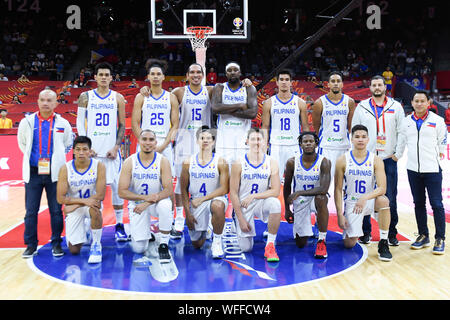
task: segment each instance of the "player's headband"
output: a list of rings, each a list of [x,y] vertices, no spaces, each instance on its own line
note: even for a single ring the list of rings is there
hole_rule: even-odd
[[[229,67],[235,67],[240,70],[240,66],[236,63],[232,62],[228,64],[227,64],[225,68],[225,71],[228,70]]]

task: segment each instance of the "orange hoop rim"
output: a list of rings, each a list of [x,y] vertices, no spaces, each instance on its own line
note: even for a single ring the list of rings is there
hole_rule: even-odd
[[[213,32],[213,28],[208,26],[191,26],[193,27],[189,27],[185,30],[189,33],[195,36],[195,38],[199,39],[203,39],[205,36],[205,35]]]

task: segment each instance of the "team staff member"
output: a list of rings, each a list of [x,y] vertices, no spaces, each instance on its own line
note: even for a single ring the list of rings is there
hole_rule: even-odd
[[[37,254],[37,247],[38,243],[37,232],[38,215],[43,189],[45,189],[50,213],[52,234],[51,239],[53,256],[60,256],[64,254],[61,247],[61,234],[64,226],[61,206],[56,200],[57,182],[59,170],[66,162],[66,150],[70,150],[72,143],[72,131],[70,123],[59,115],[54,113],[57,103],[57,94],[51,90],[44,90],[39,93],[38,102],[39,111],[26,116],[19,124],[18,133],[18,145],[23,154],[23,179],[25,183],[25,204],[26,208],[24,240],[27,247],[22,256],[24,258],[29,258]]]
[[[427,225],[426,197],[425,188],[427,191],[431,206],[433,210],[433,216],[436,230],[433,254],[444,254],[445,244],[444,245],[446,227],[444,206],[442,200],[442,170],[439,164],[439,159],[444,160],[444,154],[447,144],[447,128],[442,117],[428,111],[429,99],[427,92],[423,91],[417,91],[414,96],[412,102],[414,113],[403,120],[399,143],[398,153],[395,155],[400,159],[406,145],[408,149],[407,160],[407,168],[408,178],[415,206],[415,211],[416,221],[418,226],[419,236],[411,246],[412,249],[420,249],[430,245],[429,236]]]
[[[393,99],[386,96],[386,86],[385,79],[381,76],[374,76],[370,82],[370,89],[372,97],[360,102],[356,108],[352,120],[352,128],[356,125],[361,124],[368,128],[369,141],[367,149],[382,159],[384,163],[385,172],[387,177],[386,194],[389,200],[391,219],[389,230],[388,240],[390,245],[398,246],[397,233],[396,226],[398,222],[397,205],[397,186],[398,182],[397,163],[393,157],[396,153],[397,143],[402,121],[405,116],[403,108],[401,104]],[[369,215],[364,218],[363,228],[364,234],[359,240],[363,243],[369,243],[371,231],[370,217]]]

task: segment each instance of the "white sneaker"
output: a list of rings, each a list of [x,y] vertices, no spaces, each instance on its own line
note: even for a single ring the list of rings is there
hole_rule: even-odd
[[[88,258],[88,263],[100,263],[102,260],[102,250],[101,245],[95,244],[91,246],[89,260]]]
[[[218,259],[223,258],[224,254],[223,248],[222,246],[222,242],[220,241],[213,241],[211,246],[212,256],[214,259]]]

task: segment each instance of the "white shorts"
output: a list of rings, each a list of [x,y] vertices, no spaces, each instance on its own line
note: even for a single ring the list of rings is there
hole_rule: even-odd
[[[227,163],[229,167],[229,171],[231,172],[232,165],[234,161],[239,160],[248,152],[248,148],[222,148],[216,147],[215,152],[216,150],[216,155],[223,158]]]
[[[344,216],[346,217],[348,224],[348,228],[343,231],[343,238],[347,238],[359,237],[364,235],[362,228],[364,215],[371,215],[374,210],[375,198],[367,201],[362,213],[358,214],[353,213],[354,205],[355,207],[356,202],[352,202],[348,201],[344,202]]]
[[[296,235],[302,237],[313,236],[311,218],[311,213],[316,211],[315,205],[314,196],[301,196],[294,200],[293,207],[294,220],[293,227],[293,236],[295,239]]]
[[[338,149],[318,148],[318,153],[329,160],[330,160],[331,164],[331,169],[330,171],[331,177],[332,182],[334,178],[335,168],[337,160],[341,155],[345,154],[348,150],[346,149]]]
[[[296,155],[300,155],[301,151],[301,150],[298,144],[296,145],[271,145],[270,148],[270,156],[278,163],[280,180],[283,181],[285,167],[288,160]]]
[[[65,221],[66,227],[66,242],[72,245],[76,245],[81,244],[86,242],[87,240],[86,234],[88,230],[86,228],[85,222],[85,218],[90,218],[89,207],[87,206],[83,206],[66,215]]]
[[[104,157],[96,157],[96,159],[105,165],[106,173],[106,185],[110,185],[114,183],[118,183],[121,169],[122,167],[122,157],[119,150],[116,159],[111,159]]]
[[[197,221],[194,226],[194,230],[188,230],[189,234],[192,241],[196,241],[202,238],[204,234],[208,229],[209,224],[211,215],[211,203],[214,201],[219,201],[223,202],[225,206],[224,213],[226,212],[228,205],[228,200],[226,196],[222,196],[203,202],[199,207],[195,208],[190,208],[191,213]]]
[[[250,224],[251,228],[250,232],[242,232],[237,218],[235,219],[236,223],[236,232],[238,237],[252,237],[256,236],[254,218],[257,217],[265,223],[269,222],[268,221],[269,215],[273,213],[281,213],[281,205],[279,199],[274,197],[268,197],[270,198],[253,200],[250,204],[247,209],[241,207],[241,210],[246,221]]]
[[[177,138],[176,143],[174,149],[174,160],[175,176],[180,178],[182,167],[183,161],[193,155],[199,152],[199,147],[196,141],[195,133],[191,133],[189,130],[183,129],[179,129]],[[183,131],[185,134],[181,135],[180,131]]]
[[[134,212],[135,205],[131,200],[128,207],[129,211],[130,227],[130,232],[132,240],[135,241],[147,240],[151,238],[151,216],[155,217],[159,219],[159,229],[165,231],[170,231],[173,220],[172,205],[171,199],[167,198],[159,201],[158,203],[150,205],[147,209],[140,214]]]

